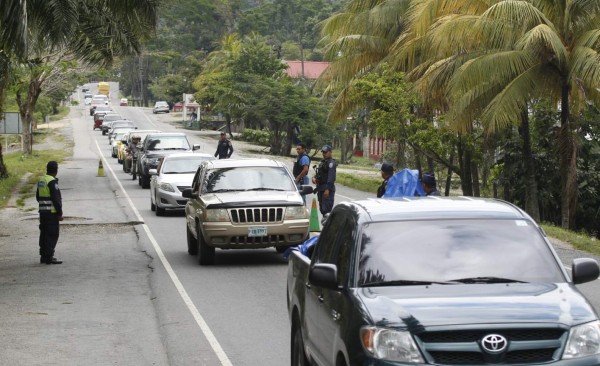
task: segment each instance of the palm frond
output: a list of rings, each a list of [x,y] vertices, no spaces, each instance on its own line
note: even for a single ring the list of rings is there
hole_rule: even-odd
[[[563,44],[562,40],[554,29],[544,24],[540,24],[527,32],[517,43],[515,47],[518,49],[527,50],[536,54],[545,59],[555,59],[558,67],[564,70],[568,61],[568,51]]]

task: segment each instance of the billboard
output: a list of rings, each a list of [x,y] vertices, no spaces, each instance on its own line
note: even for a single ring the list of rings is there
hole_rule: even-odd
[[[19,112],[6,112],[0,115],[0,134],[21,134],[23,133],[21,120]]]

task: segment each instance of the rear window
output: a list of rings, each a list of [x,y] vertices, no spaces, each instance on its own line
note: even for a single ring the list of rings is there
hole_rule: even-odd
[[[147,150],[190,150],[191,148],[185,136],[147,136]]]
[[[443,282],[482,277],[505,279],[526,282],[553,283],[565,281],[559,266],[539,231],[528,220],[500,219],[459,219],[455,220],[434,220],[368,223],[363,226],[359,262],[359,286],[377,285],[382,282],[407,281],[420,281]]]
[[[266,191],[270,190],[277,191],[297,191],[296,187],[286,170],[281,167],[233,167],[229,168],[215,169],[208,172],[207,181],[205,188],[206,193],[216,192],[239,191]]]

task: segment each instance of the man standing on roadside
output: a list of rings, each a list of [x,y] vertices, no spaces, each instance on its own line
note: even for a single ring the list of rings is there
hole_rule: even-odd
[[[219,158],[220,159],[226,159],[230,158],[234,150],[230,141],[226,138],[226,133],[221,131],[220,135],[220,139],[218,143],[216,152],[215,152],[214,156]]]
[[[334,204],[336,172],[336,162],[332,157],[332,147],[329,145],[324,145],[321,150],[323,155],[323,159],[318,168],[316,176],[312,178],[313,183],[317,185],[316,189],[318,198],[320,211],[324,218],[325,219],[332,209]]]
[[[61,264],[62,261],[54,257],[55,248],[59,237],[59,222],[63,220],[62,203],[61,194],[58,185],[58,180],[56,177],[58,170],[58,163],[54,161],[47,162],[46,173],[38,182],[36,193],[36,199],[39,203],[40,229],[39,245],[40,263],[51,264]]]
[[[298,143],[296,149],[298,156],[293,168],[293,173],[297,187],[300,189],[300,185],[306,185],[309,183],[308,179],[308,175],[310,164],[310,159],[306,153],[306,145],[303,143]],[[304,195],[302,196],[305,204],[306,203],[306,199]]]
[[[385,193],[387,186],[388,180],[393,176],[394,172],[394,170],[393,165],[387,163],[383,163],[381,167],[381,176],[383,179],[383,181],[380,187],[378,188],[377,193],[377,198],[382,198]]]

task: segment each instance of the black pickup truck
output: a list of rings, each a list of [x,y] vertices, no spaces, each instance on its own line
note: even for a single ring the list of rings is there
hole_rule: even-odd
[[[296,251],[290,256],[287,279],[287,299],[291,328],[291,365],[522,365],[600,365],[600,325],[596,311],[574,285],[597,279],[600,271],[596,259],[582,258],[573,260],[570,275],[561,263],[541,228],[521,209],[504,201],[467,198],[424,197],[399,199],[375,199],[338,204],[331,213],[312,252],[306,254]]]

